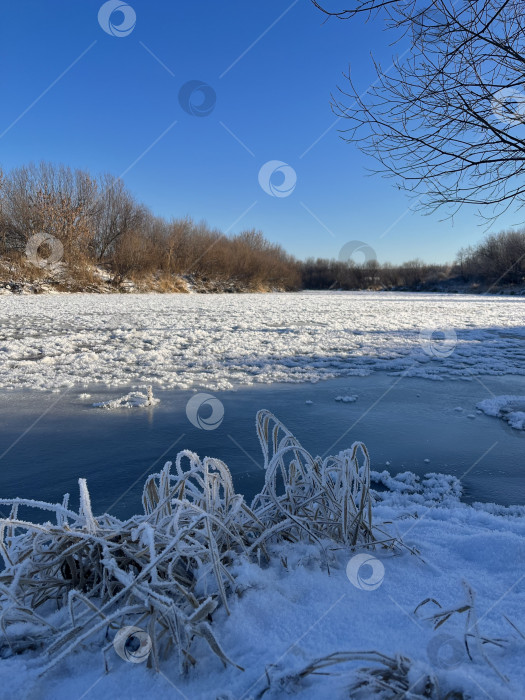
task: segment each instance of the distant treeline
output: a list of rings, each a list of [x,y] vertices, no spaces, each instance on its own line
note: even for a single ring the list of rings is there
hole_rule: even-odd
[[[466,287],[483,289],[525,285],[525,230],[504,232],[490,235],[480,244],[460,250],[454,263],[445,265],[431,265],[417,259],[406,262],[400,265],[380,264],[376,261],[360,265],[355,263],[324,259],[310,259],[302,263],[302,288],[323,290],[328,289],[407,289],[411,290],[426,289],[445,289],[453,287]]]
[[[383,264],[373,261],[365,265],[326,259],[299,261],[290,255],[279,245],[268,242],[260,231],[248,230],[232,236],[187,218],[167,220],[157,216],[136,200],[120,179],[109,175],[94,177],[82,170],[73,170],[65,166],[43,163],[15,169],[6,174],[0,173],[0,257],[26,275],[45,275],[48,270],[35,269],[27,260],[26,247],[34,234],[47,233],[60,242],[60,258],[79,289],[88,288],[98,269],[106,270],[111,284],[117,287],[125,280],[139,280],[154,277],[164,283],[166,292],[177,288],[172,280],[186,276],[203,283],[212,282],[220,289],[243,290],[411,289],[438,289],[461,285],[481,288],[525,285],[525,231],[511,231],[489,236],[479,245],[461,250],[452,265],[428,265],[417,259],[399,265]],[[43,259],[50,253],[45,242],[37,251]]]

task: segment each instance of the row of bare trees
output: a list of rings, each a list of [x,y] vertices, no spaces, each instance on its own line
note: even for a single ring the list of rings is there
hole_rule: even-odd
[[[465,283],[473,289],[492,290],[517,286],[521,289],[525,287],[525,230],[488,235],[480,244],[460,250],[453,264],[448,265],[426,264],[418,258],[398,265],[388,263],[380,264],[375,260],[364,264],[325,259],[308,259],[301,265],[302,277],[302,286],[307,289],[392,289],[399,288],[413,290],[423,289],[444,290],[464,287]]]
[[[428,265],[417,259],[397,265],[393,265],[389,263],[380,264],[376,261],[372,261],[365,264],[358,264],[318,258],[306,260],[302,265],[302,274],[303,286],[308,289],[341,289],[345,290],[366,289],[372,289],[376,290],[402,288],[413,290],[417,290],[425,286],[438,284],[450,278],[452,271],[451,266],[445,265]]]
[[[525,283],[525,231],[508,231],[498,234],[490,235],[482,242],[476,246],[472,246],[459,251],[456,261],[456,269],[465,281],[486,281],[493,285],[520,285]]]
[[[95,177],[82,170],[73,170],[65,166],[43,163],[18,168],[0,176],[0,255],[22,260],[29,240],[36,234],[43,232],[59,240],[63,248],[63,261],[74,275],[98,266],[109,270],[116,285],[126,278],[139,278],[151,274],[169,276],[190,274],[201,280],[228,280],[246,288],[269,287],[292,289],[299,287],[300,276],[296,262],[278,245],[269,243],[259,231],[246,231],[234,236],[227,236],[203,223],[196,223],[188,218],[168,221],[154,215],[133,197],[121,180],[110,175]]]
[[[364,265],[325,259],[298,261],[277,245],[266,240],[261,232],[253,230],[230,236],[188,218],[168,221],[156,216],[134,199],[121,180],[108,175],[94,178],[87,172],[45,163],[20,168],[0,176],[0,256],[23,261],[27,243],[33,235],[44,232],[59,240],[63,248],[63,260],[73,277],[82,285],[96,266],[109,270],[113,282],[117,285],[127,278],[138,279],[153,275],[166,280],[185,275],[234,289],[355,289],[430,288],[455,280],[459,283],[475,283],[485,286],[525,285],[525,231],[511,231],[491,235],[476,246],[460,250],[453,265],[428,265],[417,259],[398,265],[380,264],[375,260]]]

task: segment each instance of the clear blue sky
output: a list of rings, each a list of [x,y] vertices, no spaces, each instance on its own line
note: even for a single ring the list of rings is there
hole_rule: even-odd
[[[131,0],[137,23],[127,36],[113,36],[102,30],[97,17],[102,2],[95,0],[20,0],[3,4],[0,39],[2,93],[0,115],[0,163],[5,170],[32,161],[47,160],[121,176],[134,194],[157,214],[178,217],[187,215],[233,233],[255,227],[302,259],[309,256],[335,257],[347,241],[359,239],[373,247],[379,260],[397,262],[416,257],[431,261],[452,260],[458,248],[476,242],[485,232],[471,210],[465,210],[452,222],[407,211],[411,200],[392,186],[392,181],[368,175],[365,167],[374,165],[353,146],[340,140],[329,102],[350,62],[357,85],[364,90],[374,78],[369,51],[388,64],[393,50],[389,36],[378,23],[329,21],[306,0],[251,0],[195,0],[191,2]],[[297,183],[292,195],[272,198],[258,186],[259,168],[270,159],[286,162],[296,171]],[[207,117],[186,114],[179,101],[180,86],[197,79],[213,87],[217,103]],[[509,216],[496,222],[495,231],[516,222]],[[117,26],[125,17],[116,11],[109,18]]]

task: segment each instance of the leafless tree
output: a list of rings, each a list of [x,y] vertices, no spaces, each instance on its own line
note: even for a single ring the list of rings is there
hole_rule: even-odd
[[[22,250],[31,236],[42,231],[52,235],[62,242],[67,257],[72,259],[85,252],[91,243],[93,203],[95,199],[97,188],[95,180],[85,171],[71,169],[65,166],[45,163],[16,168],[3,178],[0,194],[1,204],[0,228],[6,249]]]
[[[525,281],[525,231],[507,231],[488,236],[476,246],[460,250],[456,258],[456,263],[460,269],[460,273],[465,280],[473,279],[497,283],[522,285]]]
[[[94,206],[96,222],[95,227],[94,245],[95,257],[98,262],[102,262],[112,256],[118,247],[120,239],[138,229],[147,215],[146,209],[142,206],[137,204],[134,198],[126,188],[122,180],[107,174],[100,177],[98,184],[99,192]]]
[[[396,38],[399,53],[388,68],[375,61],[376,79],[365,91],[359,90],[349,71],[348,82],[333,99],[334,111],[349,122],[343,138],[358,142],[363,150],[377,159],[379,172],[394,177],[399,187],[408,190],[416,197],[418,205],[431,210],[448,204],[452,213],[464,203],[478,205],[481,215],[491,220],[508,208],[519,209],[525,202],[525,10],[523,0],[350,0],[352,7],[339,11],[327,10],[324,0],[313,0],[314,4],[331,17],[350,19],[362,14],[385,20],[391,36]]]

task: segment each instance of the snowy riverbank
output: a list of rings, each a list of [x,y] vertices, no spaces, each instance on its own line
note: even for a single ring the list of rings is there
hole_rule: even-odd
[[[110,646],[108,654],[109,673],[105,673],[101,641],[92,641],[41,678],[42,655],[35,651],[0,661],[0,699],[60,700],[125,697],[130,700],[152,697],[163,700],[181,697],[193,700],[259,698],[271,680],[264,699],[295,697],[316,700],[321,697],[348,698],[348,687],[356,681],[356,668],[380,665],[356,661],[324,669],[332,675],[292,679],[315,659],[340,651],[376,651],[389,656],[400,654],[412,660],[409,698],[444,698],[448,691],[464,692],[454,698],[512,700],[525,692],[525,673],[521,661],[525,652],[523,605],[525,593],[525,508],[471,507],[458,502],[458,481],[442,476],[431,476],[419,484],[408,474],[389,481],[390,492],[382,492],[374,510],[375,521],[392,521],[388,528],[420,552],[418,557],[406,551],[395,557],[380,548],[369,553],[383,564],[374,586],[365,589],[372,570],[364,565],[360,571],[362,588],[350,582],[346,569],[354,553],[345,546],[329,553],[330,571],[326,566],[326,558],[317,544],[276,545],[270,565],[263,568],[239,555],[231,566],[239,593],[230,599],[231,615],[222,608],[213,614],[213,628],[226,654],[245,671],[229,666],[225,668],[203,641],[197,644],[198,664],[182,678],[173,663],[165,662],[159,675],[146,668],[146,663],[124,663]],[[436,631],[428,617],[440,611],[436,604],[427,604],[414,615],[415,608],[427,598],[434,598],[445,611],[468,603],[464,581],[474,590],[479,632],[485,639],[500,640],[480,647],[470,638],[471,661],[465,651],[464,634],[469,631],[465,613],[455,613]],[[416,692],[427,677],[438,679],[439,694],[422,696]]]

